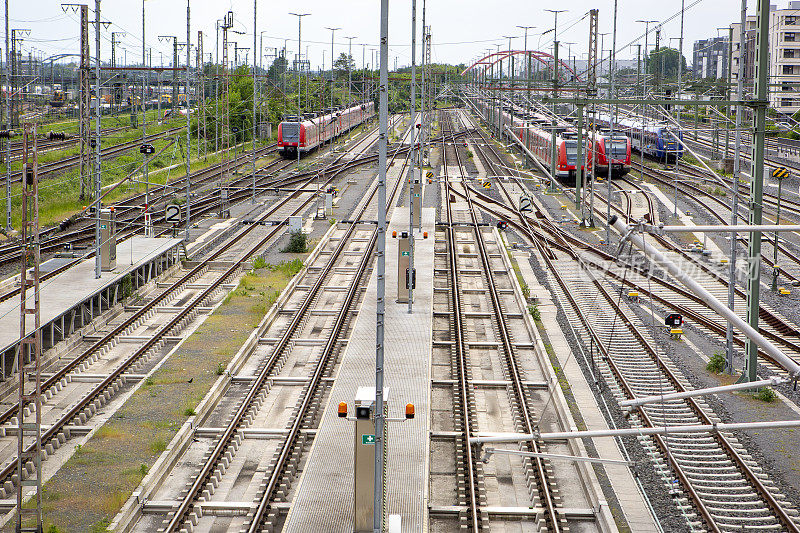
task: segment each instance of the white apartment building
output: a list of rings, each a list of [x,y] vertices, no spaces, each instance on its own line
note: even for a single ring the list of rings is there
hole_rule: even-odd
[[[773,4],[770,9],[769,32],[769,98],[771,107],[784,114],[792,114],[800,110],[800,0],[790,0],[787,9],[779,9]],[[756,16],[749,16],[746,23],[744,48],[740,40],[740,22],[731,24],[733,36],[731,79],[734,84],[738,81],[741,71],[744,76],[746,93],[752,93],[755,70]]]

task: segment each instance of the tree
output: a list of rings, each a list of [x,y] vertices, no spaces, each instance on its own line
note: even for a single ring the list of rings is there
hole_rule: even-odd
[[[661,48],[657,51],[652,51],[646,58],[646,72],[651,75],[660,76],[664,79],[677,79],[678,73],[678,57],[681,57],[683,74],[687,74],[686,59],[675,48]]]
[[[356,68],[352,56],[351,56],[342,52],[339,57],[335,60],[334,65],[334,69],[336,78],[339,79],[346,78],[348,74],[348,66],[350,71],[352,71]]]
[[[287,71],[288,61],[284,56],[277,56],[268,70],[268,77],[273,81],[277,81],[280,77],[283,74]]]

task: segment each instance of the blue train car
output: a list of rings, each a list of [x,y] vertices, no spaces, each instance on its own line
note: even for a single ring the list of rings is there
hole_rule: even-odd
[[[665,163],[673,163],[682,157],[684,152],[683,135],[681,128],[672,124],[664,122],[647,122],[640,118],[618,118],[615,122],[615,129],[626,133],[630,136],[632,148]],[[599,114],[597,123],[610,127],[610,116],[606,114]]]

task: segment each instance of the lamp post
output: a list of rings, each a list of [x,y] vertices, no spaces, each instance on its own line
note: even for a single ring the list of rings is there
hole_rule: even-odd
[[[348,108],[352,106],[352,70],[351,66],[352,62],[352,40],[357,37],[352,36],[344,38],[349,40],[348,49],[348,64],[347,62],[348,70]]]
[[[557,29],[557,18],[559,13],[565,12],[568,10],[558,10],[546,9],[546,11],[554,13],[554,24],[553,31],[554,37],[553,46],[554,50],[553,57],[553,97],[556,98],[558,91],[558,52]],[[548,189],[548,192],[555,192],[556,159],[556,123],[553,117],[551,125],[551,177]],[[555,102],[554,102],[552,113],[554,117],[556,116]]]
[[[527,26],[517,25],[517,28],[524,29],[524,46],[526,61],[526,83],[527,93],[525,101],[526,101],[526,112],[530,113],[530,104],[531,74],[530,70],[531,70],[530,56],[528,53],[527,36],[528,38],[528,30],[536,27],[534,26]],[[527,148],[528,144],[528,129],[527,125],[524,129],[524,137],[523,141]],[[528,160],[527,151],[525,157],[527,162]]]
[[[331,31],[331,73],[330,80],[331,84],[330,86],[331,96],[330,103],[332,109],[334,106],[334,77],[335,73],[334,68],[334,39],[335,31],[342,29],[338,27],[335,28],[327,27],[325,28]]]
[[[300,135],[301,115],[300,99],[301,95],[300,86],[300,80],[299,69],[298,71],[298,83],[297,87],[298,91],[297,118],[297,122],[298,128],[297,133],[298,137],[297,144],[297,162],[298,170],[299,172],[300,150]],[[298,70],[299,68],[302,47],[301,46],[301,25],[302,17],[310,15],[310,13],[290,13],[290,15],[296,16],[298,21]],[[317,182],[317,214],[319,211],[319,182]]]

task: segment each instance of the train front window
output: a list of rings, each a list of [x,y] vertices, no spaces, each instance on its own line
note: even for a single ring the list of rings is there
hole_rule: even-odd
[[[569,165],[575,165],[577,161],[577,140],[565,140],[565,147],[567,163]]]
[[[606,153],[609,154],[612,159],[622,159],[626,158],[627,154],[627,141],[624,139],[616,139],[610,140],[606,139],[605,142]]]
[[[284,122],[281,127],[283,140],[286,142],[297,142],[298,140],[299,125],[296,123]]]

